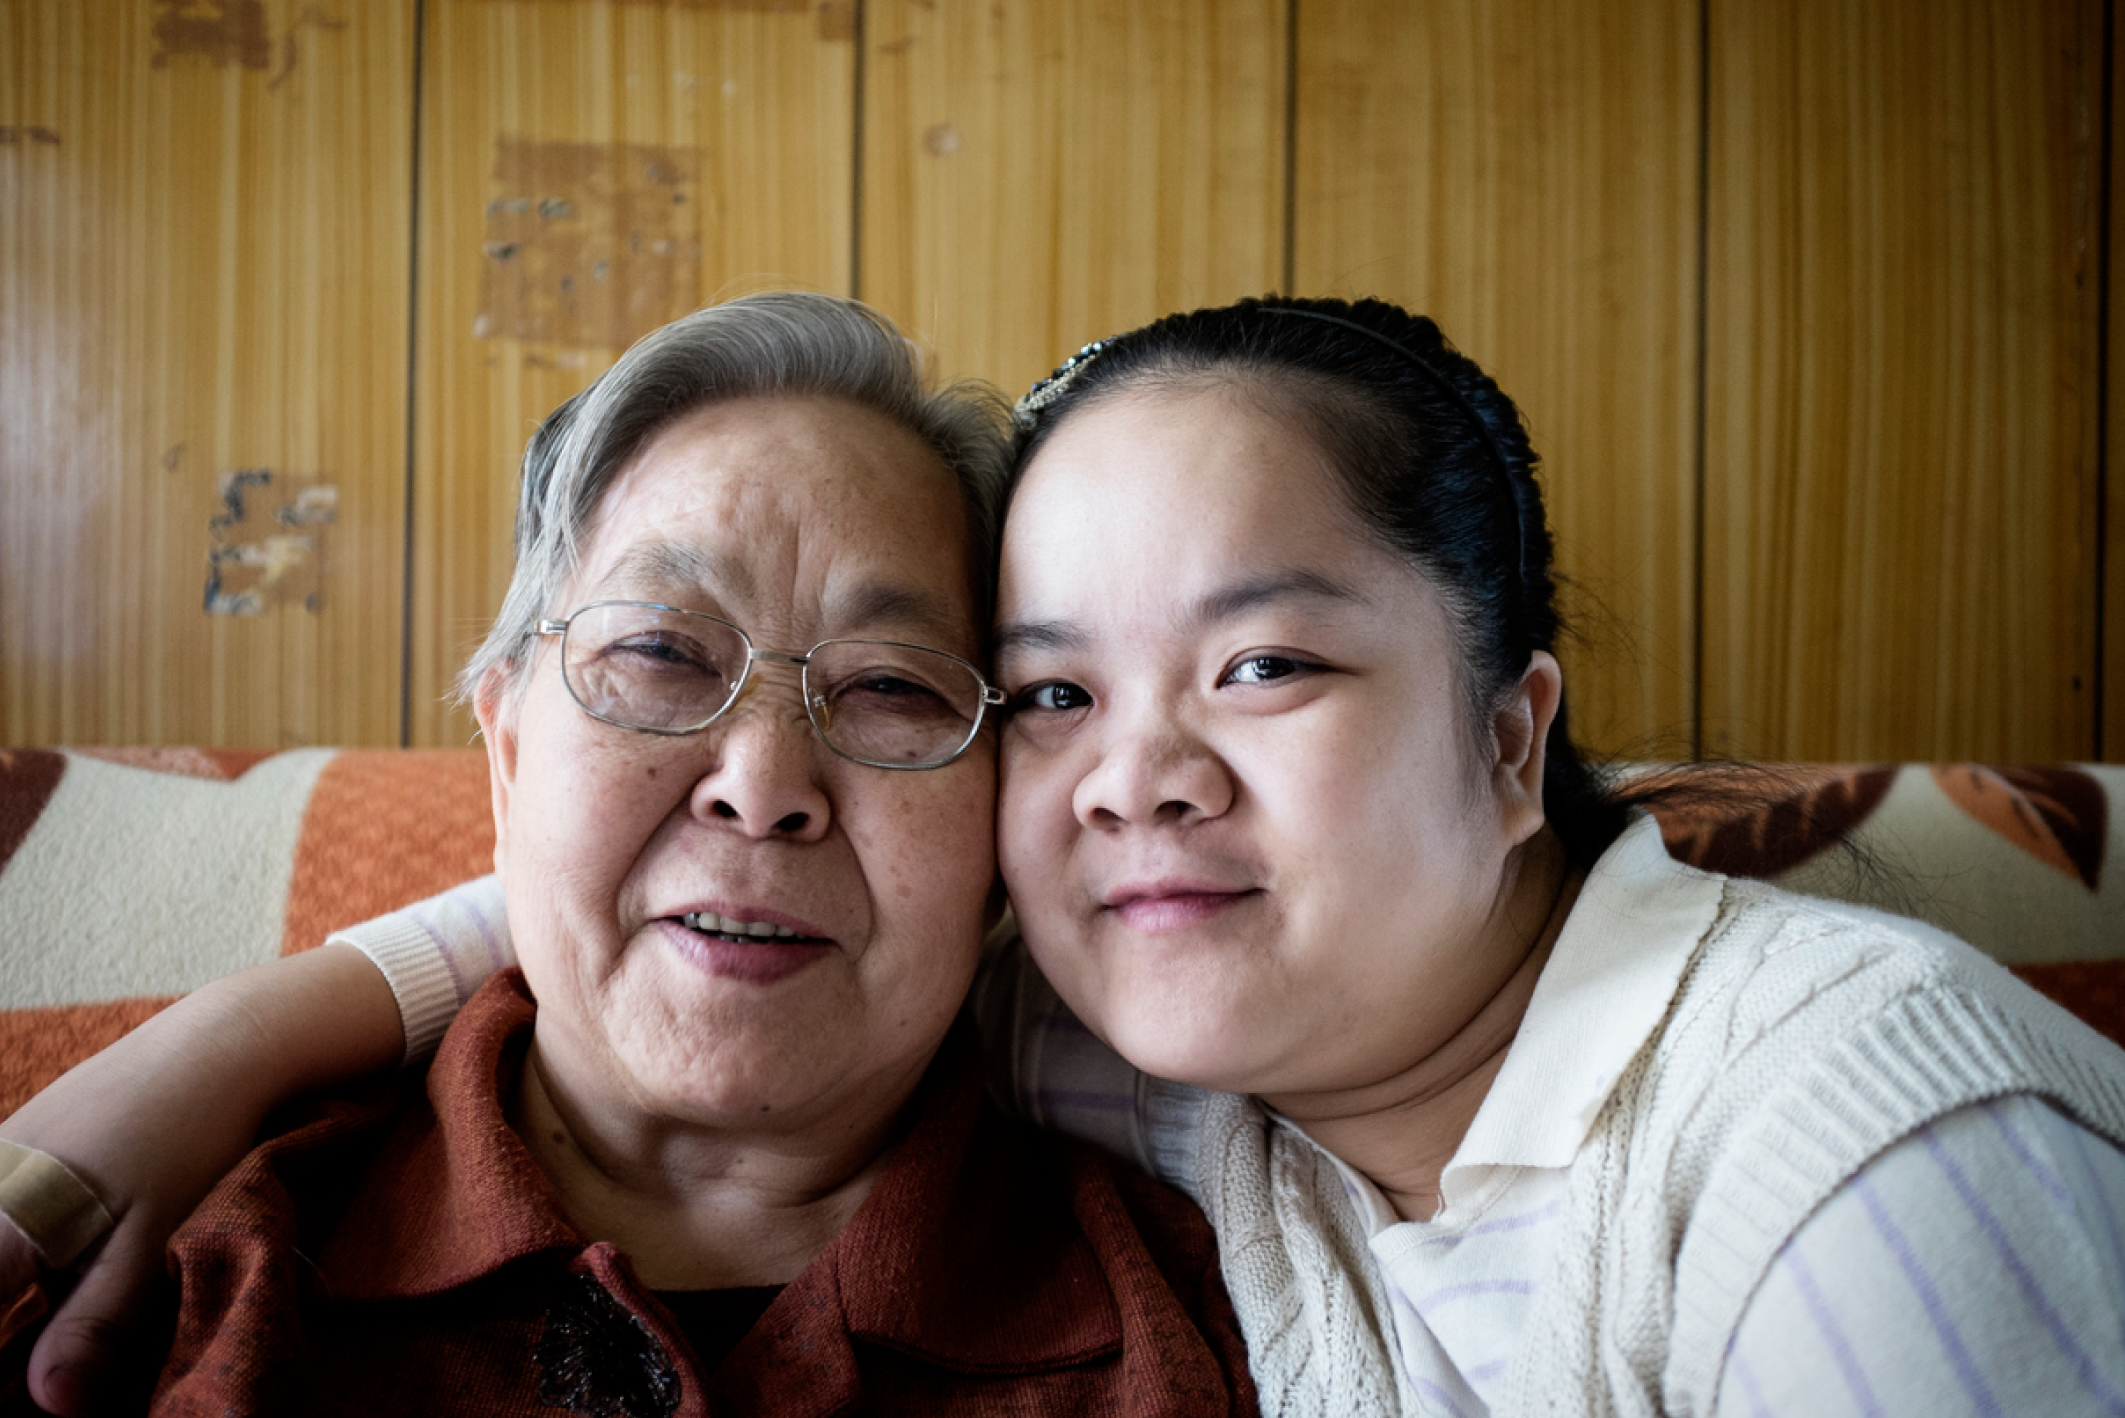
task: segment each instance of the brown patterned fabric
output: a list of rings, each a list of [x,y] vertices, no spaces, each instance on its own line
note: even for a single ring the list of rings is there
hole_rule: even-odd
[[[290,954],[315,946],[333,931],[405,906],[491,871],[495,836],[484,752],[454,750],[351,750],[340,753],[318,778],[303,820],[285,919],[281,953]]]
[[[1730,875],[1770,878],[1790,870],[1852,834],[1879,805],[1897,775],[1897,768],[1880,765],[1854,768],[1808,766],[1721,776],[1730,798],[1683,799],[1654,805],[1669,855],[1704,870]],[[1687,779],[1688,770],[1641,781],[1638,787],[1651,788]],[[1761,807],[1737,813],[1734,804],[1751,794],[1761,797]]]
[[[65,756],[56,752],[33,750],[0,750],[0,872],[4,869],[32,829],[54,793],[66,768]]]
[[[1931,767],[1934,780],[1956,805],[2007,841],[2086,885],[2092,891],[2098,890],[2107,836],[2107,800],[2101,786],[2087,773],[2074,767],[1994,767],[1972,763]]]

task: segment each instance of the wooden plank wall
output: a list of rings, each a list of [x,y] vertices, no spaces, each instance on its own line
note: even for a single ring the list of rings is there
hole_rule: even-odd
[[[1390,298],[1430,313],[1519,400],[1539,448],[1580,639],[1564,649],[1578,729],[1600,749],[1638,755],[2125,760],[2125,500],[2103,486],[2122,437],[2102,398],[2123,307],[2107,283],[2117,234],[2106,0],[1173,0],[362,0],[0,0],[0,743],[464,743],[470,722],[441,697],[506,584],[515,456],[538,417],[605,367],[630,336],[709,298],[779,284],[862,295],[919,336],[946,374],[980,373],[1015,393],[1081,343],[1178,308],[1272,290]]]
[[[204,16],[193,7],[14,0],[0,11],[0,717],[0,742],[285,744],[396,741],[403,568],[413,0],[373,0],[351,21],[290,0]]]

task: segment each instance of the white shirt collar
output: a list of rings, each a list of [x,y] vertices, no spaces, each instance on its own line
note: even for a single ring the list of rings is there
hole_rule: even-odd
[[[1442,1199],[1450,1210],[1498,1167],[1563,1168],[1571,1163],[1629,1063],[1665,1016],[1695,950],[1719,913],[1724,880],[1677,863],[1667,855],[1657,821],[1642,813],[1595,864],[1566,920],[1513,1043],[1467,1134],[1441,1176]]]

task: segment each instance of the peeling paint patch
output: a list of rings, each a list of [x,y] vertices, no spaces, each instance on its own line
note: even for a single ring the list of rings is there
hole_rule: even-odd
[[[152,0],[152,66],[163,69],[180,57],[201,57],[222,68],[233,64],[263,70],[269,66],[271,51],[263,0]]]
[[[280,67],[267,84],[267,90],[276,90],[287,80],[300,62],[299,31],[306,25],[325,31],[346,31],[349,27],[349,21],[326,14],[320,5],[305,4],[285,33],[281,45],[282,55]]]
[[[330,14],[322,4],[303,4],[286,27],[277,46],[273,43],[263,0],[151,0],[152,66],[160,70],[180,58],[201,58],[219,67],[237,66],[257,70],[274,69],[265,87],[277,91],[297,69],[302,57],[301,32],[305,29],[338,33],[351,27],[349,20]],[[273,58],[276,47],[280,56],[276,65]]]
[[[252,468],[224,472],[216,486],[221,508],[211,520],[203,610],[209,615],[256,616],[278,606],[297,603],[313,614],[322,607],[323,545],[325,529],[337,520],[338,494],[335,484],[288,479],[270,469]]]
[[[502,338],[573,347],[623,348],[643,333],[697,308],[701,302],[698,186],[703,159],[698,150],[637,145],[606,145],[522,140],[505,136],[497,140],[494,179],[499,191],[486,203],[480,308],[472,327],[476,338]]]

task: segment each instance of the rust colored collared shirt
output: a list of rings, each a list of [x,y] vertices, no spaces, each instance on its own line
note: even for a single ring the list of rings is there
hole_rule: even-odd
[[[173,1239],[170,1262],[183,1290],[177,1339],[153,1404],[157,1414],[420,1413],[471,1415],[569,1412],[611,1418],[878,1411],[950,1414],[1222,1414],[1254,1411],[1254,1393],[1208,1225],[1185,1199],[1089,1150],[1005,1119],[982,1099],[979,1048],[962,1022],[933,1063],[907,1134],[844,1231],[780,1295],[714,1373],[703,1373],[670,1313],[635,1277],[626,1255],[575,1230],[505,1116],[503,1098],[519,1076],[536,1009],[514,971],[492,979],[463,1011],[431,1068],[425,1099],[406,1083],[382,1102],[340,1103],[258,1148]]]

